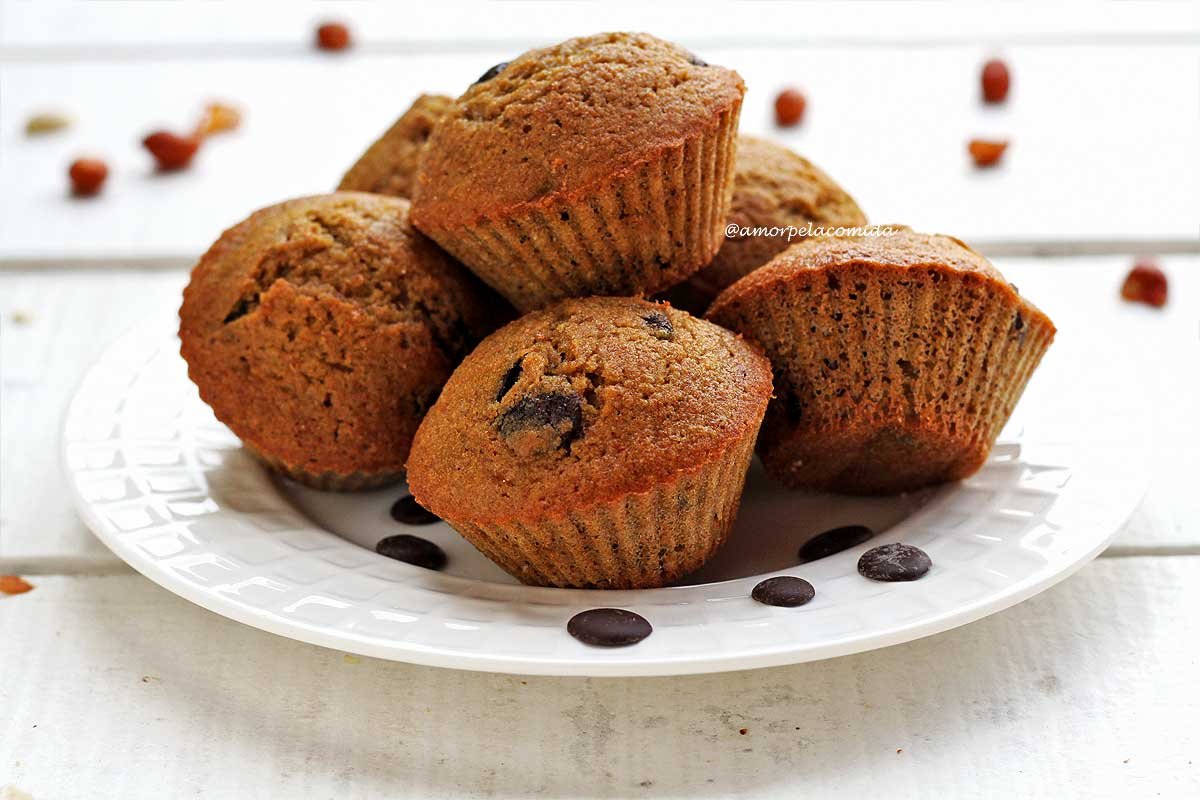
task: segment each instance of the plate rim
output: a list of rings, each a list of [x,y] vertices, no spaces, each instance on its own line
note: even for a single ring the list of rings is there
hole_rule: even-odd
[[[211,612],[274,635],[348,653],[425,666],[504,674],[574,677],[639,677],[702,674],[765,668],[823,660],[885,648],[952,630],[1017,605],[1070,577],[1105,550],[1144,497],[1149,481],[1149,469],[1139,469],[1101,537],[1069,564],[1052,570],[1043,569],[1007,586],[999,596],[982,598],[915,621],[895,624],[886,631],[842,636],[814,644],[782,645],[716,653],[661,656],[651,660],[604,660],[604,648],[588,648],[589,656],[541,657],[456,651],[397,639],[385,644],[351,630],[329,631],[301,620],[284,618],[266,609],[255,608],[176,577],[162,564],[139,556],[134,546],[116,534],[82,493],[75,470],[70,467],[67,450],[76,441],[68,435],[92,376],[104,368],[107,356],[139,332],[150,329],[157,355],[176,334],[161,332],[162,315],[155,314],[143,320],[109,343],[80,378],[61,421],[58,459],[77,513],[90,531],[127,565],[159,586]],[[703,584],[707,586],[762,579],[795,571],[795,565],[771,572]],[[620,595],[690,589],[696,586],[678,586],[659,589],[605,591],[621,606]],[[953,495],[953,486],[946,486],[930,502],[883,535],[918,517],[938,499]],[[493,583],[452,575],[440,575],[469,583]],[[310,524],[333,536],[337,535],[305,516]],[[557,592],[589,592],[597,590],[553,589]],[[253,467],[269,475],[261,464]],[[1147,448],[1137,448],[1144,458]]]

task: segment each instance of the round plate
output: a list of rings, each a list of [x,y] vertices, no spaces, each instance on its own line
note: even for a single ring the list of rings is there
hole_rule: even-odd
[[[391,520],[388,510],[403,488],[360,494],[313,492],[268,474],[201,402],[180,358],[172,320],[158,318],[121,339],[92,367],[69,408],[63,439],[64,465],[83,520],[117,555],[156,583],[208,609],[272,633],[354,653],[431,665],[515,673],[600,676],[698,673],[792,663],[869,650],[944,631],[1015,604],[1064,578],[1102,550],[1144,492],[1146,456],[1134,427],[1122,423],[1138,409],[1117,366],[1087,370],[1086,345],[1061,333],[984,468],[967,481],[908,496],[867,499],[784,491],[752,467],[737,524],[725,548],[684,586],[640,591],[567,590],[521,586],[442,523],[413,529]],[[634,647],[607,649],[585,646],[566,634],[566,621],[579,610],[611,605],[636,611],[652,622],[654,634]],[[867,548],[895,540],[917,545],[929,553],[935,567],[920,581],[898,584],[876,583],[857,575],[856,561]],[[375,541],[406,530],[438,542],[450,556],[446,572],[431,572],[375,554]],[[796,565],[796,551],[803,540],[832,526],[865,523],[880,531],[871,542],[810,564]],[[754,584],[773,574],[798,574],[816,586],[816,599],[799,609],[771,608],[749,599]]]

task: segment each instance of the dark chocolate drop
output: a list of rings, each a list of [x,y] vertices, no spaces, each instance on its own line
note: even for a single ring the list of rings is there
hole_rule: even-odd
[[[803,605],[812,600],[815,595],[815,589],[807,580],[793,576],[776,576],[765,580],[757,584],[752,591],[751,597],[756,601],[768,605],[783,607],[795,607]]]
[[[858,561],[858,572],[865,577],[873,580],[889,582],[917,580],[927,574],[932,567],[932,563],[928,555],[917,547],[900,543],[894,543],[873,548],[865,552]]]
[[[506,438],[530,431],[545,430],[557,436],[557,447],[566,447],[578,437],[582,430],[582,401],[579,395],[571,392],[556,391],[533,394],[524,397],[501,415],[498,423],[500,434]]]
[[[507,67],[510,62],[502,62],[491,67],[477,79],[474,83],[477,84],[486,82],[494,78],[502,72]]]
[[[674,331],[672,324],[665,314],[659,311],[654,311],[642,317],[643,322],[648,326],[655,337],[661,339],[671,339],[673,335]]]
[[[497,402],[501,401],[504,397],[512,388],[520,378],[522,357],[517,359],[514,363],[505,373],[502,378],[496,397]]]
[[[390,513],[394,520],[403,524],[412,525],[427,525],[439,522],[440,518],[418,504],[412,495],[404,495],[391,506]]]
[[[652,627],[646,619],[633,612],[621,609],[609,608],[599,608],[580,612],[570,619],[567,626],[568,633],[585,644],[603,647],[627,646],[640,642],[652,633]]]
[[[874,534],[870,528],[860,525],[850,525],[836,528],[820,533],[808,540],[800,547],[799,554],[800,562],[805,563],[821,559],[858,545],[870,539]]]
[[[423,538],[406,534],[401,534],[384,538],[377,543],[375,548],[377,553],[410,564],[432,570],[442,570],[448,561],[445,552],[436,544]]]

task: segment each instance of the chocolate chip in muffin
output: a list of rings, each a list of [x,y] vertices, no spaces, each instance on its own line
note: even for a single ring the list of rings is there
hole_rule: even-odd
[[[433,570],[442,570],[448,562],[445,553],[437,544],[420,537],[406,534],[385,537],[377,543],[375,549],[381,555],[420,567]]]
[[[871,529],[862,525],[850,525],[831,529],[816,535],[804,543],[799,550],[800,563],[808,563],[838,553],[867,541],[875,534]]]
[[[674,329],[669,319],[662,312],[654,311],[642,317],[642,319],[651,330],[652,334],[659,339],[671,339],[674,333]]]
[[[932,567],[931,559],[925,552],[916,547],[900,543],[894,543],[873,548],[862,555],[858,563],[858,570],[861,575],[872,580],[891,582],[900,581],[914,581],[924,576]]]
[[[496,397],[497,402],[502,400],[518,381],[521,373],[521,364],[523,357],[517,359],[509,369],[505,373],[502,378]]]
[[[638,643],[648,637],[653,630],[649,622],[643,617],[633,612],[621,609],[609,608],[597,608],[578,613],[569,620],[567,627],[568,633],[578,640],[588,645],[604,647],[626,646]]]
[[[570,444],[582,434],[582,400],[579,395],[568,391],[552,391],[533,394],[523,397],[501,415],[498,422],[499,432],[517,452],[529,455],[548,452],[555,449],[569,449]]]
[[[704,67],[709,66],[709,63],[692,53],[689,53],[689,63],[696,66]]]
[[[757,584],[752,591],[751,598],[762,604],[783,607],[795,607],[803,605],[812,600],[815,595],[815,589],[807,580],[793,576],[776,576],[765,580]]]
[[[409,525],[427,525],[439,522],[440,518],[418,504],[412,495],[404,495],[391,506],[390,515],[397,522]]]
[[[474,83],[477,84],[486,82],[494,78],[498,75],[508,66],[509,62],[501,62],[491,67],[477,79]]]

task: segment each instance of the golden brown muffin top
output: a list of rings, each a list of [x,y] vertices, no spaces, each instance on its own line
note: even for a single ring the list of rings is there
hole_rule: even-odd
[[[827,175],[808,160],[785,147],[766,140],[748,136],[739,137],[729,223],[740,228],[804,228],[810,221],[814,226],[835,227],[853,227],[865,225],[866,217],[851,197]],[[777,236],[756,235],[728,237],[711,263],[693,277],[692,281],[715,295],[800,239]]]
[[[300,292],[334,297],[350,312],[365,314],[377,324],[414,323],[429,327],[449,357],[462,356],[472,335],[479,337],[489,332],[487,301],[496,299],[466,270],[410,225],[407,200],[355,192],[342,192],[290,200],[255,212],[246,220],[225,232],[202,258],[192,274],[181,313],[183,329],[209,334],[251,314],[279,281]]]
[[[676,146],[699,127],[716,126],[720,115],[739,102],[745,87],[736,72],[705,63],[683,48],[645,34],[609,33],[572,39],[548,48],[533,50],[491,70],[463,94],[432,135],[420,163],[414,213],[418,226],[428,217],[444,225],[467,224],[557,195],[585,196],[590,187],[623,170],[634,168],[644,154]]]
[[[590,505],[641,492],[712,462],[758,425],[771,393],[771,370],[765,358],[736,335],[670,307],[632,298],[590,298],[564,301],[516,320],[483,341],[454,373],[419,430],[408,462],[410,489],[419,502],[439,514],[472,522],[567,516]]]
[[[454,100],[448,96],[422,94],[412,105],[380,138],[371,145],[345,175],[337,188],[341,191],[361,191],[407,198],[412,198],[419,155],[437,122],[452,108]]]
[[[863,266],[897,272],[922,269],[976,273],[996,283],[1016,298],[1016,291],[986,258],[956,238],[939,234],[922,234],[900,225],[878,225],[871,228],[877,230],[891,229],[891,235],[834,237],[813,237],[797,243],[728,288],[716,299],[706,317],[719,320],[729,306],[770,291],[776,284],[807,275],[840,267]]]
[[[350,474],[357,471],[400,470],[418,421],[455,365],[473,344],[496,327],[505,306],[468,272],[410,226],[407,200],[350,192],[291,200],[262,210],[225,232],[199,261],[184,292],[179,335],[190,375],[219,419],[260,450],[306,470]]]

